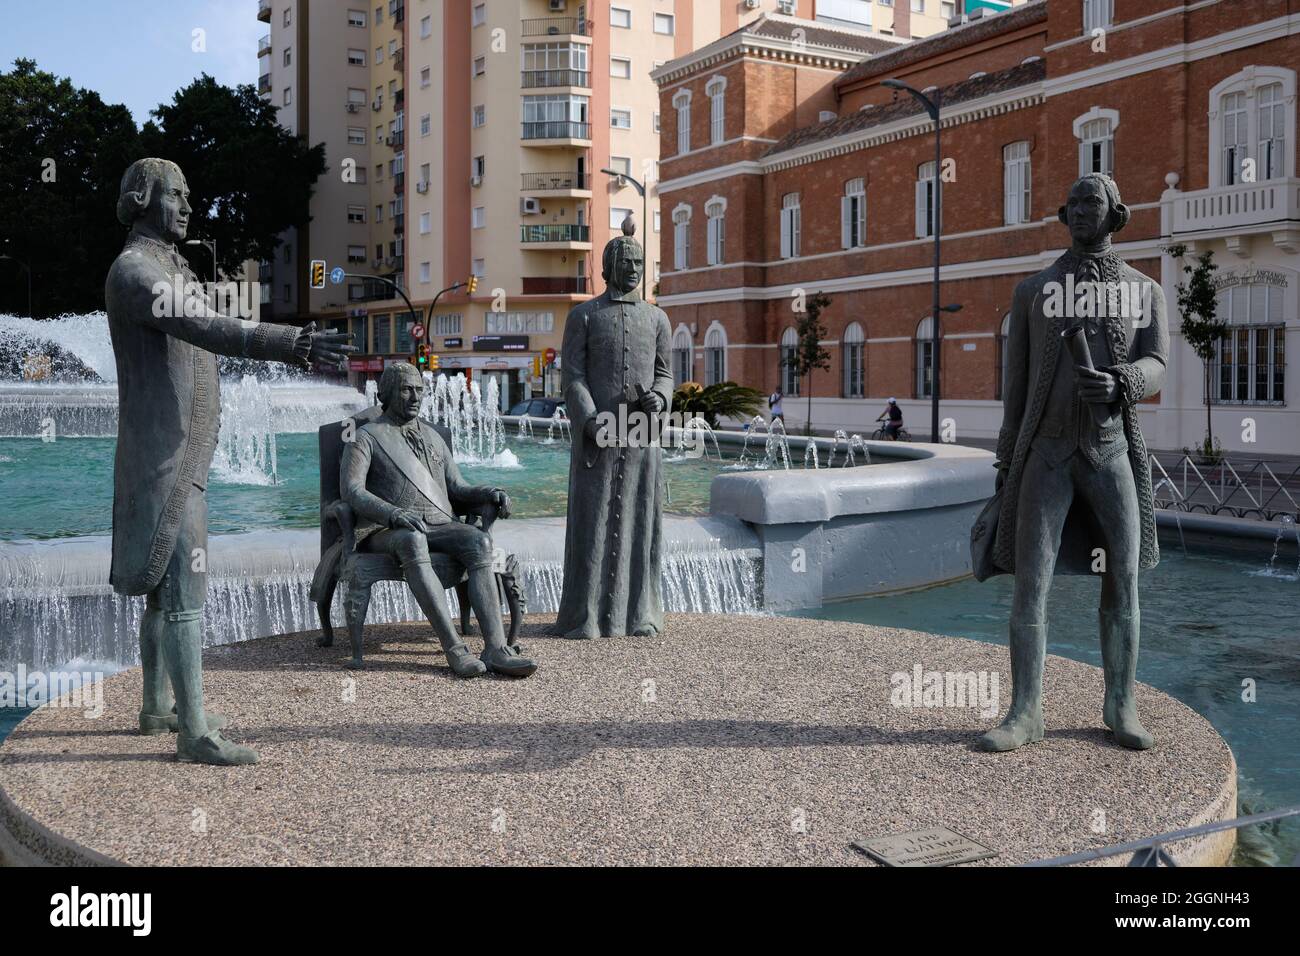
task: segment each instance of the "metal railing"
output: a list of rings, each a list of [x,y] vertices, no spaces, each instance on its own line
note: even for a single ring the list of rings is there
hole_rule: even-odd
[[[586,277],[544,276],[542,277],[522,277],[522,294],[529,295],[585,294],[587,290]]]
[[[270,33],[261,37],[258,44],[258,56],[269,55],[272,48]]]
[[[1167,468],[1153,453],[1149,457],[1152,474],[1154,502],[1157,508],[1193,513],[1198,511],[1210,515],[1228,514],[1238,518],[1255,517],[1265,521],[1279,520],[1285,516],[1300,518],[1300,463],[1289,470],[1262,460],[1235,463],[1225,457],[1215,462],[1195,462],[1190,455],[1183,455]]]
[[[258,85],[258,90],[259,94],[269,93],[271,89],[271,77],[269,73],[259,76]]]
[[[521,72],[521,87],[526,88],[563,87],[570,86],[584,88],[590,88],[590,72],[585,70],[567,69],[546,69],[542,70],[525,70]]]
[[[269,22],[271,15],[271,5],[270,0],[259,0],[257,15],[257,19],[264,22]]]
[[[575,172],[534,172],[522,174],[522,191],[536,191],[570,189],[590,189],[590,177],[586,174]]]
[[[523,122],[522,127],[522,138],[526,140],[531,139],[565,139],[570,138],[587,140],[591,138],[590,123],[565,121],[540,121],[536,122]]]
[[[521,242],[527,243],[560,242],[590,242],[589,225],[567,224],[543,224],[539,225],[521,225]]]
[[[1135,841],[1024,864],[1029,867],[1064,866],[1088,862],[1133,852],[1133,858],[1128,865],[1140,867],[1177,866],[1176,862],[1165,849],[1166,845],[1193,838],[1292,817],[1300,816],[1300,806],[1180,829]],[[1300,867],[1300,854],[1290,865]]]
[[[567,34],[571,35],[590,36],[592,32],[592,21],[573,17],[551,17],[549,18],[526,19],[522,21],[522,36],[554,36]]]

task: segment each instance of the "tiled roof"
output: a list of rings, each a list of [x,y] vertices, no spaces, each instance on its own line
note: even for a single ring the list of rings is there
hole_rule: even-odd
[[[1047,0],[1031,0],[1025,4],[997,14],[990,15],[944,31],[866,60],[846,72],[834,82],[837,89],[863,78],[894,70],[930,57],[979,42],[1002,33],[1047,20]]]
[[[735,32],[794,41],[798,37],[810,45],[842,49],[865,54],[875,54],[900,49],[900,43],[868,34],[844,29],[835,29],[823,27],[812,22],[765,15]],[[796,30],[803,32],[796,35]]]
[[[859,110],[850,115],[792,131],[771,147],[765,155],[769,156],[840,136],[868,129],[923,112],[923,107],[908,93],[901,90],[896,100],[889,104]],[[1046,63],[1042,60],[1034,60],[1008,69],[965,80],[941,89],[941,107],[947,107],[1039,82],[1046,77]]]

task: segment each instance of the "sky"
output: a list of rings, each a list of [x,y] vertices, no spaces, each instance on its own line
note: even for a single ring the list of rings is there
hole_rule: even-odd
[[[222,84],[256,83],[258,74],[257,41],[269,31],[268,25],[256,19],[258,0],[30,0],[6,0],[7,14],[0,26],[0,72],[9,72],[16,57],[34,58],[39,69],[70,79],[75,86],[96,90],[105,102],[126,104],[139,126],[160,102],[169,102],[176,91],[206,71]],[[195,52],[194,30],[202,29],[206,51]]]

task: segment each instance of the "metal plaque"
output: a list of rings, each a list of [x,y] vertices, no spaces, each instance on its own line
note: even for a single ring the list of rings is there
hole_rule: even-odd
[[[853,846],[881,864],[890,867],[943,867],[996,857],[998,853],[947,827],[935,827],[923,830],[885,836],[853,842]]]

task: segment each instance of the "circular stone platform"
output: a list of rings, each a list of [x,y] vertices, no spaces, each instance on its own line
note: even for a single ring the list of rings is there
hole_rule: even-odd
[[[136,735],[140,671],[126,671],[105,681],[105,715],[94,721],[71,709],[45,708],[33,713],[0,748],[0,852],[11,861],[120,862],[132,864],[870,864],[851,841],[944,825],[999,852],[994,864],[1015,864],[1130,840],[1235,815],[1235,765],[1228,747],[1204,719],[1171,698],[1143,685],[1138,702],[1157,749],[1139,754],[1112,744],[1100,724],[1101,671],[1053,656],[1046,667],[1047,740],[1010,754],[984,754],[972,746],[979,732],[997,721],[969,708],[903,708],[891,705],[891,674],[913,670],[998,672],[1003,710],[1010,695],[1005,647],[848,623],[783,618],[671,615],[661,637],[578,642],[547,637],[542,617],[529,618],[521,643],[542,669],[527,681],[454,679],[424,625],[371,626],[364,672],[347,670],[345,648],[317,649],[312,632],[214,648],[206,653],[208,703],[234,719],[230,737],[258,748],[263,762],[250,768],[213,768],[175,763],[173,738]],[[1169,847],[1181,863],[1224,863],[1233,843],[1230,835]]]

